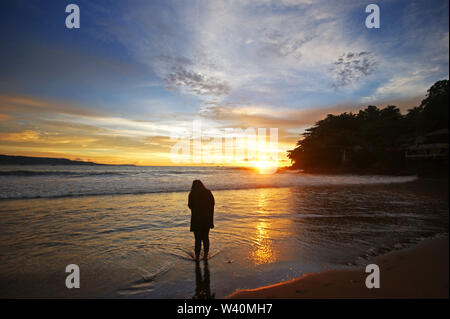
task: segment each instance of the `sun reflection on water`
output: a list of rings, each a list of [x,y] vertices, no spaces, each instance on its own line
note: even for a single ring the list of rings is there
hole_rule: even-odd
[[[270,234],[269,228],[268,227],[268,223],[264,221],[261,221],[256,224],[256,232],[254,241],[255,249],[251,253],[251,257],[255,265],[258,265],[267,263],[271,263],[276,261],[276,257],[272,245],[272,240]]]
[[[274,251],[272,242],[273,240],[273,232],[270,230],[273,226],[273,221],[269,222],[267,218],[261,218],[255,225],[255,233],[253,242],[254,244],[254,248],[251,252],[250,255],[255,265],[257,265],[275,262],[276,258]],[[258,213],[262,215],[266,215],[267,209],[266,205],[267,199],[267,190],[261,190],[258,195]]]

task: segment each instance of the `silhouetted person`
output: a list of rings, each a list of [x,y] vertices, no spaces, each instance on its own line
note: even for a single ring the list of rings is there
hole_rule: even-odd
[[[190,231],[194,232],[195,240],[195,257],[197,261],[199,259],[202,241],[203,243],[204,253],[204,257],[206,260],[209,250],[209,230],[214,227],[213,221],[214,215],[214,206],[215,202],[211,191],[206,188],[200,180],[194,180],[189,194],[188,205],[191,210],[191,220]]]
[[[195,270],[196,276],[196,285],[195,294],[192,299],[214,299],[215,297],[215,293],[211,294],[210,285],[210,274],[208,264],[206,260],[205,259],[204,266],[204,273],[202,277],[202,275],[199,262],[196,262]]]

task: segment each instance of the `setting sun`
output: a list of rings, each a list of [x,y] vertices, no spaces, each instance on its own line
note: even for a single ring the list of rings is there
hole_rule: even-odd
[[[270,161],[256,161],[251,165],[259,171],[260,174],[269,174],[273,173],[277,170],[278,166],[276,162]]]

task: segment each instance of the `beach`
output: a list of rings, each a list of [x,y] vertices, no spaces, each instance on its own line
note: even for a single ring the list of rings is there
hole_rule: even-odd
[[[0,209],[0,298],[198,298],[205,295],[216,298],[224,298],[239,289],[254,289],[292,280],[304,275],[332,270],[348,270],[364,266],[375,257],[414,246],[425,239],[448,234],[448,182],[407,176],[310,175],[287,172],[265,175],[249,170],[218,167],[69,167],[59,166],[31,167],[3,168],[0,177],[1,202]],[[194,235],[189,231],[190,212],[187,203],[189,189],[193,179],[201,179],[214,195],[216,204],[215,209],[214,228],[210,232],[210,251],[208,263],[197,265],[193,260]],[[71,263],[80,267],[81,289],[68,289],[65,284],[66,268]]]
[[[380,288],[369,289],[364,285],[367,274],[364,267],[350,270],[335,270],[305,275],[298,279],[256,289],[238,291],[229,296],[230,299],[293,299],[302,298],[309,299],[327,298],[334,299],[339,298],[364,299],[369,298],[386,299],[449,298],[449,241],[448,237],[426,240],[414,247],[390,253],[377,258],[372,262],[379,266],[380,272]]]
[[[190,309],[209,309],[205,316],[220,312],[205,302],[191,308],[188,299],[270,298],[448,298],[449,176],[449,0],[386,1],[237,0],[184,1],[168,0],[46,1],[2,0],[0,78],[0,299],[173,299],[171,304],[184,304],[183,315]],[[247,317],[251,314],[279,317],[283,307],[264,308],[246,302],[222,301],[237,306],[229,314]],[[381,267],[381,288],[368,289],[366,267],[374,262]],[[171,313],[167,302],[148,303],[146,313]],[[300,308],[296,316],[306,313]]]

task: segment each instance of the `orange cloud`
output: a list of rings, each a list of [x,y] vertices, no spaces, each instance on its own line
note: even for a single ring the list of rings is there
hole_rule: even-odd
[[[39,140],[39,133],[31,130],[27,130],[22,132],[16,133],[0,133],[0,140],[6,141],[17,142],[24,142],[35,141]]]
[[[12,117],[6,114],[1,114],[0,112],[0,121],[5,121],[11,119]]]
[[[63,157],[73,159],[79,158],[101,163],[151,165],[175,165],[171,160],[171,148],[176,142],[166,135],[178,128],[171,123],[163,123],[135,121],[124,118],[102,116],[85,108],[79,108],[66,104],[26,97],[0,95],[0,111],[7,111],[0,114],[0,120],[3,120],[0,135],[0,154],[32,156]],[[275,108],[268,106],[248,106],[244,107],[224,106],[215,106],[201,114],[205,120],[211,119],[217,129],[239,127],[245,129],[250,127],[257,128],[278,128],[278,160],[280,166],[289,164],[286,154],[287,150],[294,148],[303,131],[328,114],[336,114],[344,112],[356,112],[366,106],[361,104],[343,104],[329,107],[310,109],[302,109]],[[420,103],[420,98],[414,99],[379,103],[379,107],[390,104],[398,105],[403,111]],[[236,163],[229,162],[222,165],[235,165]],[[189,114],[185,120],[189,122]]]
[[[57,101],[53,101],[24,96],[19,96],[1,95],[0,93],[0,111],[5,111],[9,113],[33,113],[40,112],[59,113],[80,115],[89,116],[97,116],[100,114],[91,110],[90,110],[78,105],[72,105],[65,102]]]

